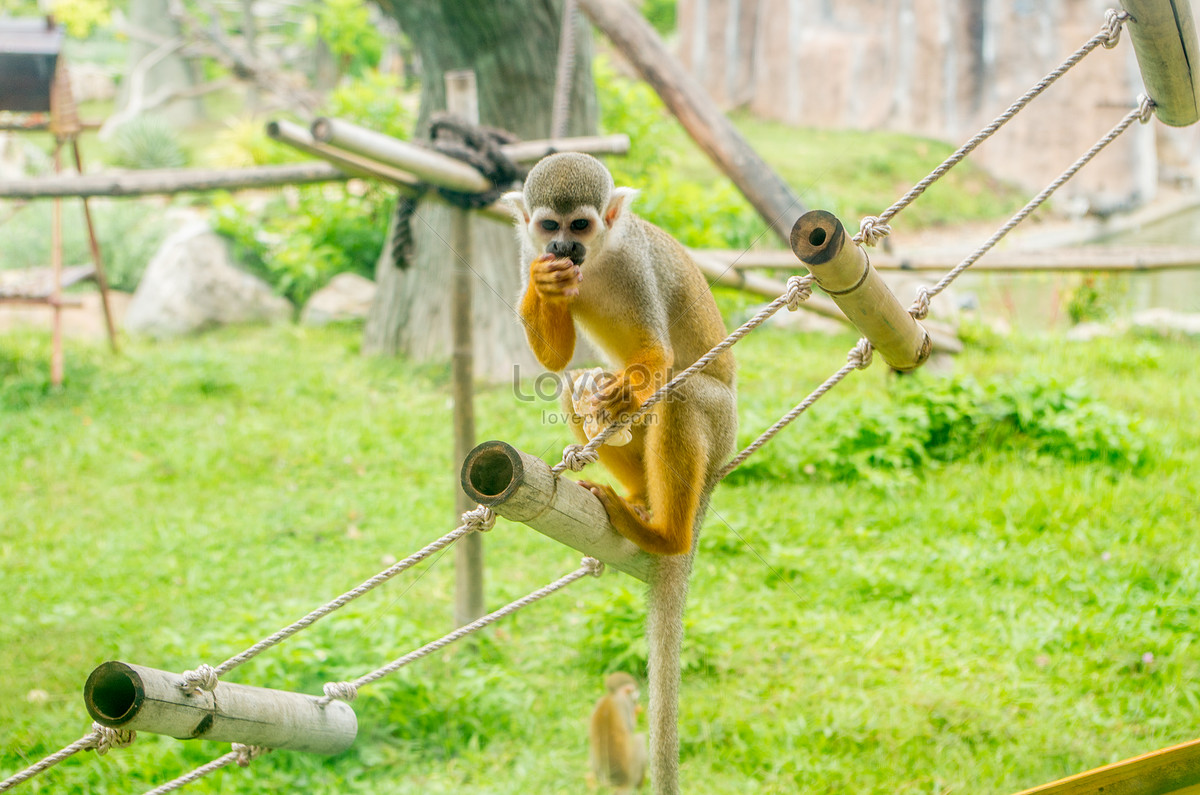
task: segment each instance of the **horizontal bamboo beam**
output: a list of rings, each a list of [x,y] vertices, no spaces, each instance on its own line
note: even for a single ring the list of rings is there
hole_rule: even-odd
[[[224,190],[236,190],[277,187],[285,185],[343,181],[349,177],[346,173],[328,163],[313,162],[309,163],[263,166],[232,169],[163,169],[68,176],[60,175],[0,181],[0,198],[15,199],[31,199],[61,197],[124,197]]]
[[[1128,246],[1090,245],[1036,250],[1009,250],[993,251],[971,266],[971,272],[1025,273],[1054,272],[1130,272],[1200,269],[1200,246],[1150,245]],[[762,251],[700,250],[692,253],[708,259],[716,266],[744,271],[768,269],[797,270],[799,265],[792,251]],[[880,271],[947,272],[959,264],[964,258],[955,254],[928,252],[900,254],[871,251],[871,265]]]
[[[1200,120],[1200,82],[1195,70],[1200,67],[1200,50],[1190,0],[1121,0],[1121,6],[1133,17],[1126,25],[1148,95],[1155,103],[1155,113],[1162,123],[1178,127],[1187,126]]]
[[[464,162],[435,151],[338,119],[323,117],[312,122],[311,133],[315,140],[379,161],[411,173],[420,179],[450,190],[466,193],[482,193],[493,189],[492,182],[473,167]]]
[[[348,749],[356,737],[357,721],[352,707],[338,700],[322,705],[315,696],[219,682],[214,690],[187,693],[180,687],[181,675],[111,660],[98,666],[90,675],[84,687],[85,708],[94,720],[105,726],[165,735],[181,739],[202,739],[332,755]]]
[[[797,219],[791,234],[792,250],[808,268],[814,280],[834,301],[893,369],[900,371],[914,370],[928,358],[932,349],[931,336],[898,301],[872,266],[863,248],[853,241],[835,216],[825,211],[813,210]]]
[[[1105,766],[1051,783],[1023,791],[1018,795],[1158,795],[1196,793],[1200,785],[1200,739],[1185,743]]]
[[[419,179],[413,175],[377,160],[317,141],[312,136],[310,130],[300,125],[285,121],[272,121],[267,124],[266,131],[269,137],[319,158],[323,159],[349,174],[365,178],[376,179],[389,183],[410,196],[416,195],[419,191]],[[477,211],[502,222],[511,222],[512,216],[506,206],[498,201]]]
[[[624,134],[614,134],[599,136],[586,136],[552,139],[537,139],[501,145],[500,150],[514,162],[535,162],[551,154],[562,152],[581,152],[596,155],[623,155],[628,154],[631,144],[629,136]]]
[[[461,470],[461,486],[470,499],[491,508],[497,514],[509,520],[522,523],[541,533],[642,581],[648,581],[655,564],[655,557],[639,548],[612,528],[605,510],[597,497],[574,481],[554,474],[545,462],[501,441],[488,441],[477,446],[467,455]]]

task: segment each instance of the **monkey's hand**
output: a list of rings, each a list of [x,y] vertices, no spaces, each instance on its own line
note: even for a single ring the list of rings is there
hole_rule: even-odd
[[[630,365],[612,376],[597,389],[592,399],[597,412],[604,424],[628,420],[654,392],[666,382],[667,374],[656,367],[639,362]]]
[[[581,268],[569,258],[555,256],[551,254],[543,254],[531,262],[530,269],[530,284],[544,300],[551,302],[569,302],[578,296],[582,273]]]

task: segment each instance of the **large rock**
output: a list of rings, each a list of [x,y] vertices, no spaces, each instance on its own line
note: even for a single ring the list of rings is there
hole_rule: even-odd
[[[376,291],[376,286],[374,282],[358,274],[346,272],[335,275],[326,286],[314,293],[305,306],[301,314],[301,322],[306,325],[318,326],[331,323],[365,319],[369,313]]]
[[[126,313],[124,324],[129,331],[161,337],[186,334],[225,324],[288,321],[292,315],[292,306],[288,301],[274,294],[265,282],[233,266],[226,241],[214,233],[205,221],[191,220],[165,241],[147,267]]]

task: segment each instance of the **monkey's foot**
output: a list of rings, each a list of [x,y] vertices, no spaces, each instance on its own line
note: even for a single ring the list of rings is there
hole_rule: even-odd
[[[605,509],[612,526],[623,536],[636,544],[645,551],[657,554],[680,554],[688,548],[679,549],[667,539],[662,531],[653,526],[650,514],[645,508],[631,503],[617,494],[612,487],[581,480],[579,483],[590,491],[598,498]]]

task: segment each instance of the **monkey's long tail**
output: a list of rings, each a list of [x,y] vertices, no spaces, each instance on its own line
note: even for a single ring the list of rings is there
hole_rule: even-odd
[[[689,554],[661,557],[650,579],[647,608],[649,733],[651,787],[652,795],[679,795],[679,747],[678,728],[679,694],[681,679],[680,660],[683,636],[683,619],[686,606],[688,583],[699,538],[699,532],[707,506],[706,498],[698,508],[693,535],[693,548]]]

